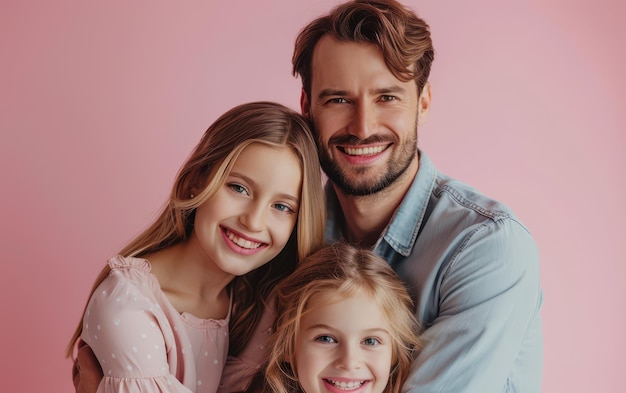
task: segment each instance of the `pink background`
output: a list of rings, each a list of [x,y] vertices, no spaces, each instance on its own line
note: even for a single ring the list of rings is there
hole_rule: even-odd
[[[70,363],[62,354],[80,315],[95,276],[108,257],[153,219],[167,195],[176,172],[207,126],[220,114],[236,104],[254,100],[275,100],[297,109],[300,83],[289,74],[293,39],[304,24],[336,3],[330,0],[210,1],[157,2],[153,1],[55,1],[3,0],[0,6],[0,154],[3,272],[0,276],[2,323],[0,343],[2,391],[49,392],[71,391]],[[407,0],[431,25],[437,55],[432,75],[433,105],[429,122],[420,129],[420,143],[440,169],[509,204],[533,232],[541,251],[545,334],[544,392],[611,392],[623,385],[625,270],[623,262],[625,163],[626,29],[622,19],[626,9],[621,1],[491,1]]]

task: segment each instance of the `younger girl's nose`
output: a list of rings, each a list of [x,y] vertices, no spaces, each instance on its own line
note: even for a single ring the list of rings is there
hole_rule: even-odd
[[[359,349],[353,345],[345,344],[340,346],[338,350],[338,355],[335,364],[337,368],[348,370],[355,369],[359,369],[361,366],[361,361],[359,355]]]

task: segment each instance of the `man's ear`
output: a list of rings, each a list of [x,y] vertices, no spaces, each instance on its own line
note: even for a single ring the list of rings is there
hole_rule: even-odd
[[[420,95],[418,99],[418,125],[422,125],[427,120],[431,103],[432,96],[431,95],[431,88],[430,83],[427,82],[424,86]]]
[[[310,104],[306,93],[304,89],[304,87],[301,91],[300,103],[302,115],[311,120],[310,115]]]

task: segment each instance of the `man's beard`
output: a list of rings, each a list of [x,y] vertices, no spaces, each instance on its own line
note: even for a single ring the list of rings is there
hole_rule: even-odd
[[[410,166],[414,159],[417,159],[417,124],[413,137],[403,143],[400,147],[400,151],[397,157],[391,157],[385,165],[386,169],[384,173],[376,178],[361,179],[370,168],[365,167],[356,169],[356,173],[352,179],[347,176],[332,158],[328,148],[318,139],[319,160],[323,170],[331,181],[342,190],[344,194],[351,196],[365,196],[375,194],[385,189],[392,184],[402,176]],[[351,136],[334,138],[329,141],[329,146],[336,144],[366,145],[375,142],[381,141],[380,137],[374,136],[364,140]]]

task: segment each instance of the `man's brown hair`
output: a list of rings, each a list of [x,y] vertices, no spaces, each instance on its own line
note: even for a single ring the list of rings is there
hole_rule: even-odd
[[[310,100],[312,73],[312,59],[315,46],[322,36],[327,34],[337,40],[344,42],[368,43],[376,45],[381,51],[387,66],[396,78],[405,82],[415,79],[419,95],[429,78],[431,64],[434,59],[434,50],[431,39],[429,25],[411,10],[394,0],[354,0],[338,5],[328,14],[312,21],[298,34],[292,59],[294,76],[300,75],[305,93]]]

